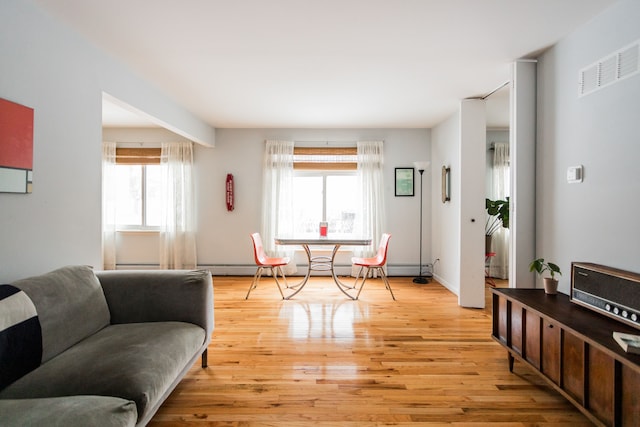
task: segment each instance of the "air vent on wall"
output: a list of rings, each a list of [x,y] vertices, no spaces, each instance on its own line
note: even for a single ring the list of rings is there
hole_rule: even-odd
[[[593,64],[580,70],[579,75],[579,96],[583,96],[633,75],[637,74],[640,70],[640,40],[597,61]]]

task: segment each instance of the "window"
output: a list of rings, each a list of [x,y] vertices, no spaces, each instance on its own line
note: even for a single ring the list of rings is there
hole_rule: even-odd
[[[160,226],[160,205],[161,201],[160,186],[160,165],[116,165],[116,202],[117,206],[116,215],[116,223],[119,229],[137,229],[154,228]]]
[[[294,207],[294,234],[318,233],[319,221],[328,221],[329,233],[334,234],[348,234],[353,233],[356,214],[357,192],[357,181],[355,172],[347,173],[337,173],[333,171],[317,171],[313,172],[295,172],[294,177],[293,203]]]
[[[319,222],[327,221],[330,234],[350,234],[354,232],[354,222],[356,218],[357,202],[356,148],[313,148],[295,147],[294,152],[294,183],[293,188],[294,234],[311,234],[318,233]]]
[[[119,230],[158,230],[161,224],[161,180],[160,149],[137,149],[117,148],[116,153],[115,178],[116,182],[116,225]]]

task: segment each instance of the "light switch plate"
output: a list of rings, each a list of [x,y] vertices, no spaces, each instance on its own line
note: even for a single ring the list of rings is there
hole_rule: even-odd
[[[567,170],[567,182],[570,183],[579,183],[583,181],[583,167],[584,166],[581,165],[577,166],[570,166]]]

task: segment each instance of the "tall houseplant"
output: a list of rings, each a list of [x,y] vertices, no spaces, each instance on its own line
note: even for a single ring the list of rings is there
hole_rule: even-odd
[[[534,271],[541,275],[546,271],[550,272],[550,277],[543,278],[544,284],[545,293],[550,294],[557,294],[558,279],[555,279],[555,274],[561,275],[562,274],[558,265],[551,262],[547,262],[542,258],[538,258],[531,262],[529,268],[530,272]]]
[[[491,252],[491,236],[502,227],[509,229],[509,197],[506,197],[506,200],[491,200],[488,198],[485,199],[485,206],[488,216],[485,225],[485,234],[486,238],[485,243],[485,249],[486,253]]]

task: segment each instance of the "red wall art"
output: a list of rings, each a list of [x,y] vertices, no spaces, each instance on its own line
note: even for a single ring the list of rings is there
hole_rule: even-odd
[[[0,192],[11,193],[32,193],[33,158],[33,137],[34,109],[0,98]]]

